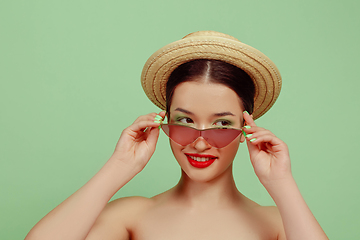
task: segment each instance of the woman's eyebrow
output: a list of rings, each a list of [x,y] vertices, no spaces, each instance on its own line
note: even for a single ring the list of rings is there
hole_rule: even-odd
[[[228,111],[226,112],[222,112],[213,114],[214,116],[218,117],[229,116],[227,115],[236,116],[234,114]]]
[[[214,113],[213,116],[220,117],[227,116],[231,115],[229,116],[235,116],[234,114],[228,111],[226,112]],[[193,115],[195,114],[191,112],[182,108],[177,108],[173,111],[177,111],[185,113],[186,114]]]
[[[181,108],[177,108],[173,111],[179,111],[185,113],[185,114],[194,115],[193,113],[187,110]]]

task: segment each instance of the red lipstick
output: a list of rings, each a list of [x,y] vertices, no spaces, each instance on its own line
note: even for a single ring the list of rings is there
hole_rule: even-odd
[[[193,167],[200,168],[205,168],[209,166],[215,161],[217,157],[216,157],[212,155],[196,154],[192,154],[188,153],[184,155],[186,155],[189,162]]]

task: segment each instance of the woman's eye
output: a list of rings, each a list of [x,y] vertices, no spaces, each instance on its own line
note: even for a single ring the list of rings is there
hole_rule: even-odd
[[[230,126],[231,124],[231,122],[224,120],[219,121],[215,122],[215,125],[218,126]]]
[[[186,124],[193,123],[193,120],[192,119],[187,117],[184,117],[177,120],[177,121],[181,123]]]

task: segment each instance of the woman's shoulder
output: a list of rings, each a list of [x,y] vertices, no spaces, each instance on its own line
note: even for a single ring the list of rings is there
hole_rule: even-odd
[[[277,239],[285,239],[284,236],[285,236],[282,219],[279,210],[277,206],[263,206],[247,198],[246,197],[245,203],[245,207],[246,211],[249,215],[249,219],[253,219],[254,222],[256,222],[256,225],[261,227],[261,229],[267,229],[269,233],[270,232],[273,232],[277,237]]]
[[[121,218],[121,216],[126,216],[126,219],[129,219],[130,215],[136,217],[136,215],[140,214],[153,206],[155,202],[152,198],[143,197],[139,196],[133,196],[131,197],[127,197],[119,198],[108,203],[104,209],[102,214],[107,215],[114,215],[114,217]]]
[[[254,211],[259,217],[264,226],[267,226],[271,228],[277,232],[278,239],[285,239],[285,234],[282,220],[278,207],[274,206],[260,206],[260,205],[256,207],[255,206]]]
[[[242,206],[244,206],[249,210],[255,214],[257,215],[261,215],[262,217],[269,218],[267,217],[274,219],[274,218],[278,219],[279,217],[281,220],[281,217],[278,209],[277,206],[265,206],[261,205],[250,199],[245,197],[242,203]]]
[[[269,220],[273,222],[276,220],[277,221],[281,221],[281,216],[277,207],[275,206],[263,206],[251,200],[247,203],[247,208],[253,215],[265,220],[265,221]]]
[[[281,217],[280,213],[278,209],[278,207],[274,206],[259,206],[257,209],[258,212],[266,218],[272,219],[272,221],[276,220],[281,222]]]
[[[130,239],[129,231],[138,218],[154,205],[154,201],[150,198],[134,196],[135,197],[126,197],[117,199],[112,201],[107,204],[97,219],[90,232],[87,239],[97,239],[101,238],[118,239]]]
[[[103,218],[104,220],[121,223],[128,225],[132,223],[137,221],[143,215],[150,210],[159,204],[164,197],[167,196],[167,191],[151,198],[139,196],[135,196],[119,198],[108,203],[100,215],[99,219]]]

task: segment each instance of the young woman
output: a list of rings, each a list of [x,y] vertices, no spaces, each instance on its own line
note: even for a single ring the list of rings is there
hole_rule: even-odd
[[[142,76],[142,83],[146,94],[159,107],[167,110],[157,114],[153,113],[141,116],[130,126],[123,131],[112,156],[104,166],[91,180],[42,219],[28,234],[26,240],[57,239],[157,239],[289,239],[328,239],[304,201],[291,174],[289,153],[286,144],[269,131],[257,126],[253,120],[263,115],[274,103],[281,89],[281,78],[276,66],[262,53],[227,35],[210,31],[190,34],[181,40],[166,46],[155,53],[145,65]],[[107,203],[115,193],[144,168],[154,152],[160,126],[169,137],[171,148],[181,168],[182,174],[179,183],[171,189],[151,198],[135,197],[123,198]],[[276,203],[277,207],[263,207],[247,198],[238,191],[233,178],[232,164],[240,143],[246,142],[251,162],[259,179]],[[169,124],[161,123],[166,116]]]

